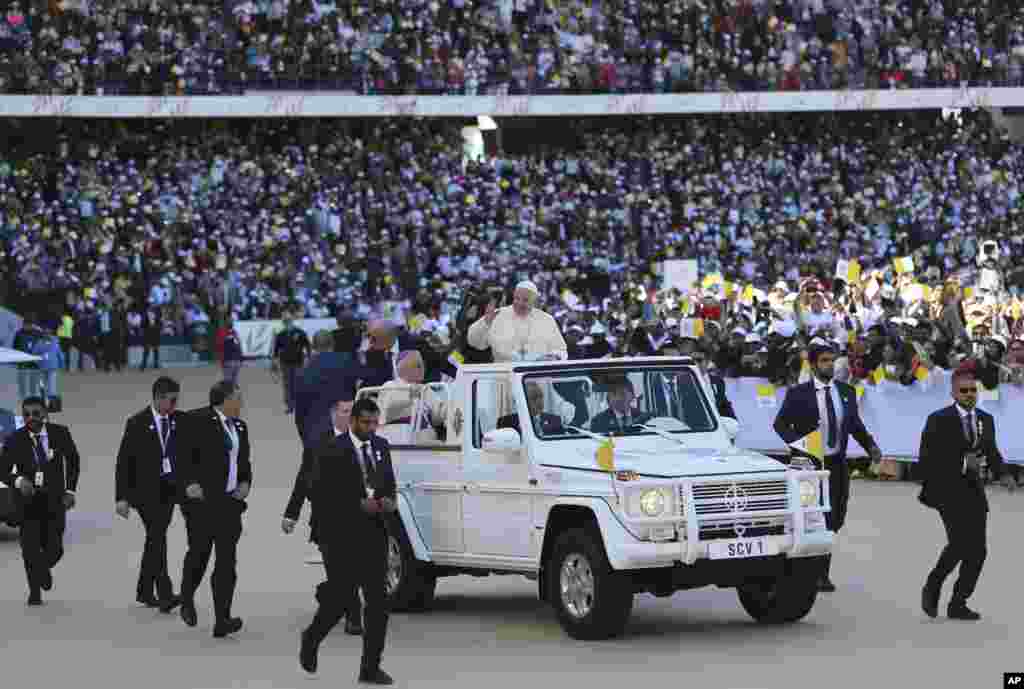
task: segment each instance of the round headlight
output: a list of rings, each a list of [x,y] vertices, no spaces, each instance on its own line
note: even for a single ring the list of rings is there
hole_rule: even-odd
[[[655,517],[659,516],[664,512],[666,502],[663,492],[657,489],[651,489],[643,492],[640,497],[640,507],[643,514],[649,517]]]
[[[802,507],[808,507],[815,506],[818,501],[818,490],[816,482],[804,480],[800,482],[800,499]]]

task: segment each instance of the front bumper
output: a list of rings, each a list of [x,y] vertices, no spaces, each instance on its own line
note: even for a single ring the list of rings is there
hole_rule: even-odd
[[[640,542],[615,544],[615,559],[616,569],[647,569],[673,566],[678,564],[693,565],[700,561],[743,563],[769,558],[746,558],[730,560],[709,560],[709,545],[712,541],[682,542],[675,541],[662,543]],[[781,557],[791,559],[823,556],[831,553],[835,534],[829,531],[817,531],[801,535],[799,549],[796,548],[796,539],[793,534],[763,537],[777,546]]]

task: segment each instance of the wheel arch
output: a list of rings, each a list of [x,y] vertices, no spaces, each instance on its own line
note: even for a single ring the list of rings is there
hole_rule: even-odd
[[[598,498],[578,498],[574,499],[561,500],[550,508],[544,521],[544,533],[539,560],[538,595],[541,600],[547,601],[546,564],[550,557],[558,537],[568,529],[577,528],[592,528],[597,532],[603,547],[604,541],[605,522],[612,517],[606,503]]]

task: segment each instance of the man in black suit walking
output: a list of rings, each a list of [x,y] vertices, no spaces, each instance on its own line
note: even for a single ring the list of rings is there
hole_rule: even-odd
[[[308,433],[303,439],[304,445],[301,462],[282,521],[282,529],[287,535],[292,533],[299,518],[303,505],[310,496],[316,444]],[[309,420],[309,427],[319,429],[320,440],[334,428],[347,428],[353,406],[354,391],[346,384],[334,390],[333,400],[328,401],[327,390],[321,390],[321,402],[325,402],[329,405],[322,416]],[[357,636],[362,634],[362,608],[357,588],[353,579],[349,606],[346,610],[345,632]],[[315,509],[311,510],[310,523],[310,542],[316,543],[326,564],[328,546],[320,541]],[[325,581],[316,586],[316,599],[318,604],[323,602],[329,582]]]
[[[212,387],[209,397],[210,406],[188,413],[178,445],[178,482],[184,489],[182,508],[186,523],[188,549],[184,562],[181,589],[181,617],[189,627],[198,624],[194,596],[204,575],[212,552],[216,549],[216,562],[211,581],[215,618],[213,637],[220,638],[242,629],[242,620],[231,615],[236,579],[236,551],[242,528],[241,515],[245,512],[253,475],[250,459],[250,443],[246,425],[238,419],[244,402],[238,385],[223,380]]]
[[[921,439],[918,464],[923,475],[923,485],[919,499],[924,505],[938,511],[949,539],[922,590],[922,607],[929,617],[936,617],[943,583],[959,563],[960,571],[946,612],[951,619],[974,621],[982,617],[966,605],[974,591],[986,557],[986,528],[988,505],[979,471],[982,459],[986,460],[991,471],[1010,491],[1016,487],[1012,477],[1004,472],[1005,464],[996,444],[994,418],[977,407],[977,384],[973,368],[968,365],[957,370],[952,377],[952,392],[955,404],[935,412],[928,417]]]
[[[362,588],[365,599],[365,629],[359,681],[374,684],[392,684],[394,680],[380,668],[388,621],[384,586],[387,567],[388,530],[386,520],[397,511],[396,485],[388,441],[375,435],[381,414],[374,401],[364,398],[355,401],[347,429],[335,426],[325,436],[315,452],[311,494],[317,529],[317,541],[324,550],[324,561],[328,577],[328,589],[309,627],[302,632],[299,660],[303,670],[313,674],[317,668],[319,646],[344,615],[355,583]]]
[[[867,450],[873,461],[881,460],[881,451],[860,418],[855,389],[844,383],[833,380],[835,352],[829,344],[819,339],[811,342],[807,356],[814,375],[813,380],[789,388],[774,423],[774,430],[789,445],[820,429],[825,455],[823,463],[815,458],[808,458],[817,467],[829,470],[829,493],[832,510],[826,514],[826,527],[838,535],[845,522],[850,494],[850,469],[845,457],[851,434],[863,448]],[[828,555],[824,575],[819,584],[819,591],[833,592],[835,587],[830,578],[831,555]]]
[[[0,461],[0,476],[15,474],[14,488],[22,515],[20,542],[30,593],[27,605],[36,606],[42,603],[40,590],[50,591],[53,585],[52,568],[64,557],[63,537],[66,525],[66,512],[74,507],[76,490],[80,471],[80,456],[67,426],[48,422],[47,407],[41,398],[31,395],[23,400],[22,413],[27,425],[8,436]]]
[[[176,458],[175,450],[182,413],[176,409],[181,386],[170,377],[159,377],[152,386],[152,404],[128,419],[116,461],[115,476],[115,512],[127,520],[132,507],[138,512],[146,533],[137,586],[137,601],[149,607],[158,607],[167,614],[181,601],[174,594],[168,571],[167,552],[167,533],[178,498],[177,484],[175,480]]]
[[[542,387],[534,382],[528,382],[525,387],[528,407],[532,421],[535,421],[534,427],[540,436],[557,435],[565,433],[561,417],[543,411],[544,405],[544,392]],[[518,414],[513,413],[499,418],[496,427],[498,429],[511,428],[522,434]]]

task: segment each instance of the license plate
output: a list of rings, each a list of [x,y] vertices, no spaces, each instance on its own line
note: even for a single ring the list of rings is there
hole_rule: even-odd
[[[716,541],[709,543],[709,559],[735,559],[779,555],[779,548],[778,544],[766,538],[757,538]]]

